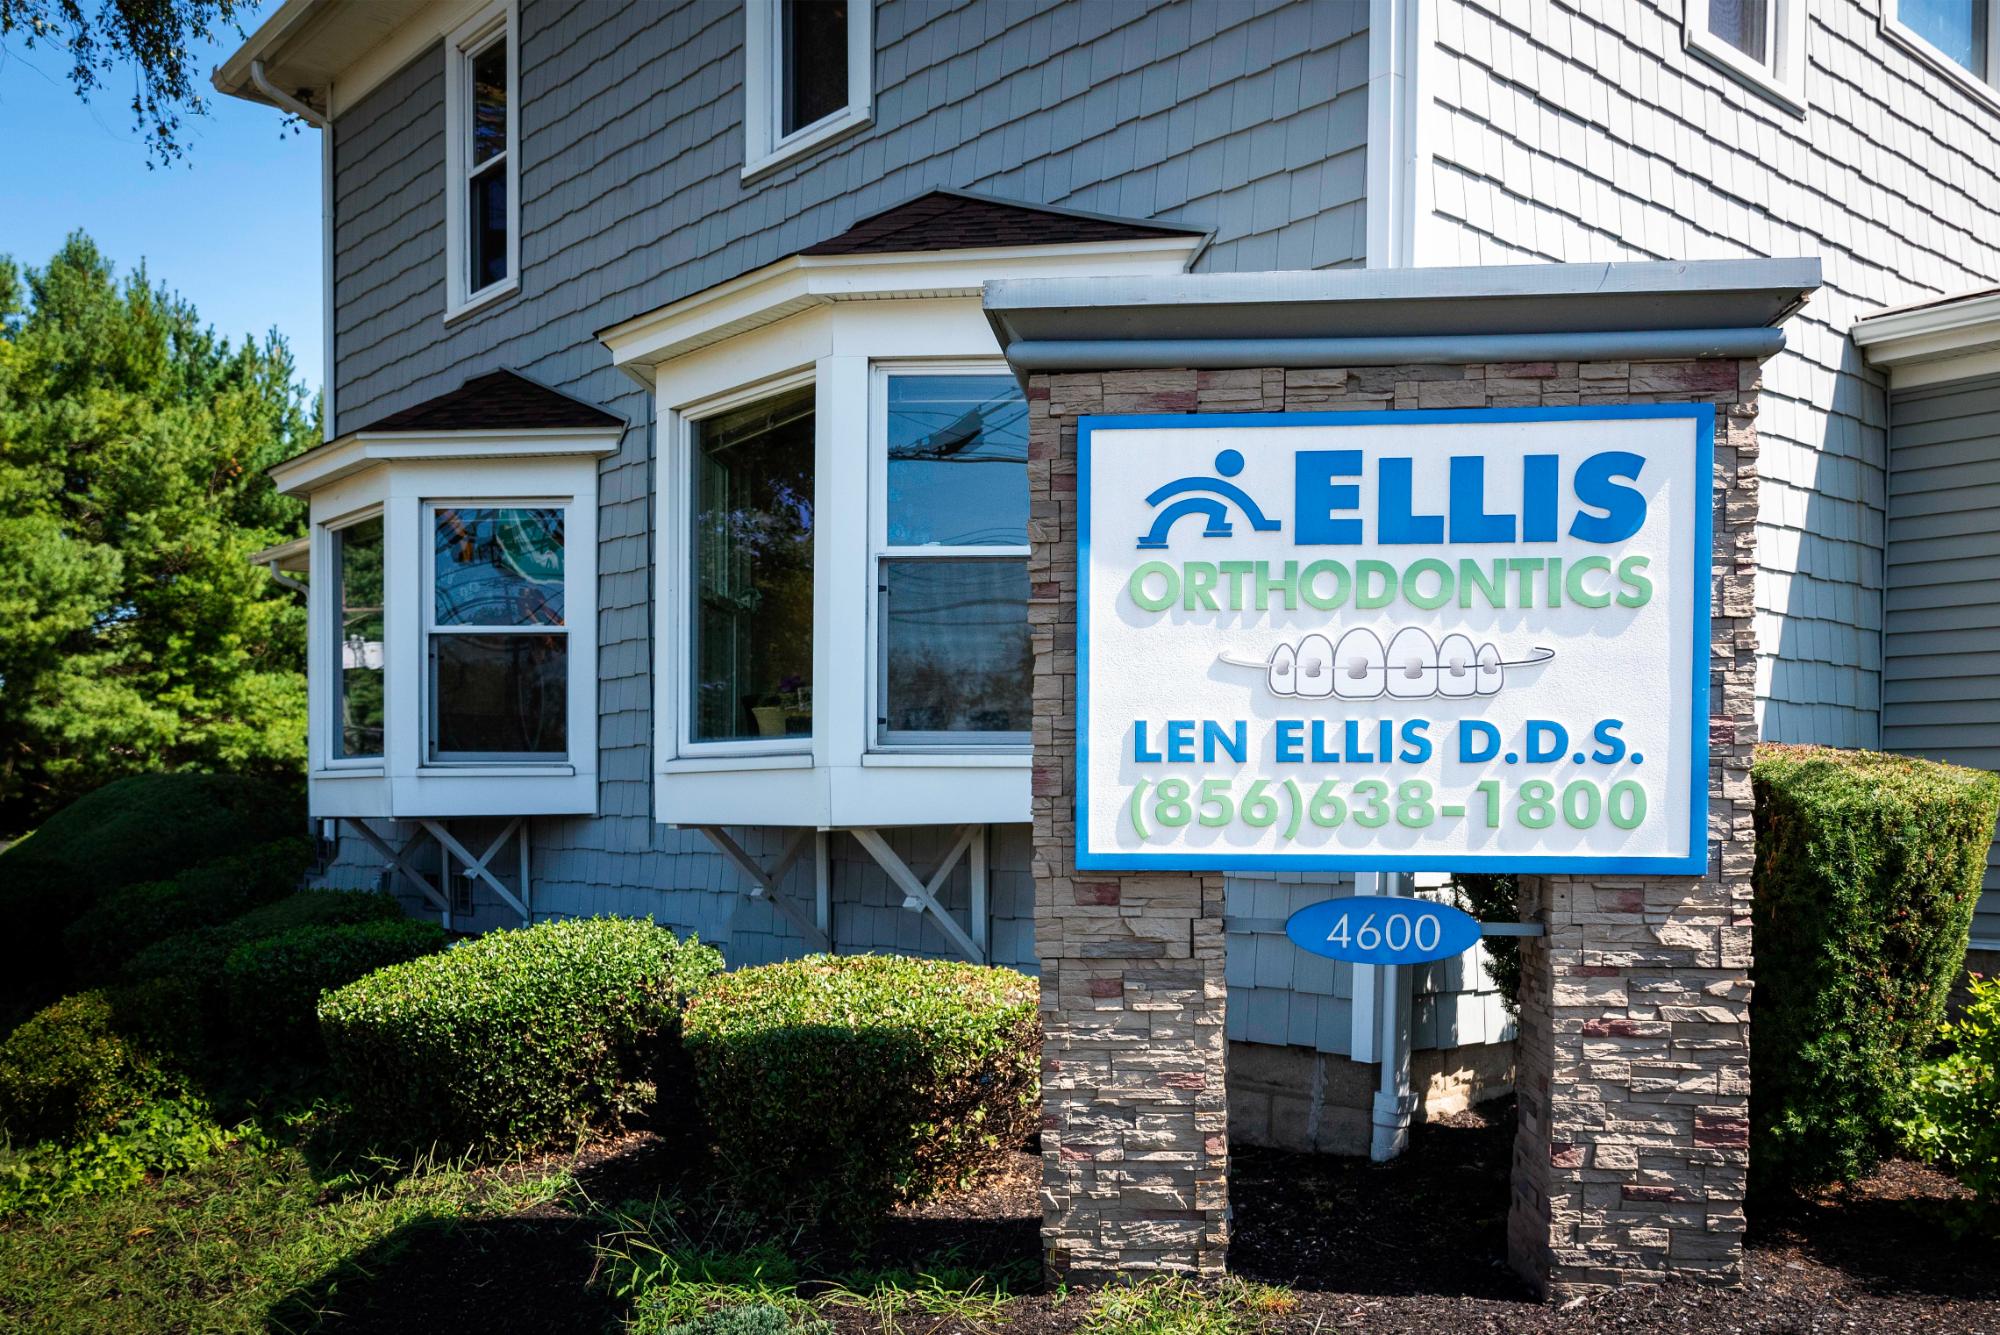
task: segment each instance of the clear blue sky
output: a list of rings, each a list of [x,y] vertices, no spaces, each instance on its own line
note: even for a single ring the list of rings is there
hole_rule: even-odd
[[[86,106],[71,90],[62,53],[42,45],[28,52],[13,37],[0,47],[0,249],[25,267],[41,267],[73,229],[83,228],[124,273],[144,259],[151,276],[192,301],[203,320],[234,341],[276,327],[291,345],[300,379],[315,393],[322,378],[319,133],[309,127],[281,139],[282,114],[272,109],[212,94],[207,117],[183,116],[184,164],[147,170],[147,151],[131,124],[129,73],[114,72]],[[237,47],[234,31],[195,53],[205,93],[209,69]],[[252,30],[276,0],[242,15],[244,30]]]

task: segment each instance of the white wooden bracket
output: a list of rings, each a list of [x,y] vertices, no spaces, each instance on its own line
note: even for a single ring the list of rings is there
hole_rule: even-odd
[[[448,852],[462,863],[467,876],[483,880],[500,898],[519,915],[524,926],[533,922],[528,900],[527,834],[524,818],[516,817],[509,820],[481,857],[476,858],[450,834],[441,821],[430,818],[420,818],[418,824],[432,835]],[[517,833],[522,895],[518,897],[490,871],[491,861]]]
[[[766,901],[790,922],[811,949],[824,952],[831,950],[830,927],[825,875],[818,875],[815,904],[817,921],[808,918],[779,892],[778,883],[803,851],[808,838],[819,833],[807,826],[796,830],[775,861],[767,870],[720,826],[695,826],[717,849],[752,882],[747,897]],[[820,873],[825,865],[823,840],[815,840],[816,873]]]
[[[372,829],[363,819],[343,818],[349,830],[355,833],[400,874],[413,883],[440,914],[444,926],[450,930],[452,917],[449,898],[409,861],[409,856],[421,843],[428,833],[420,828],[399,848],[392,846]]]
[[[967,959],[980,964],[988,964],[988,899],[985,826],[968,825],[961,828],[952,845],[927,882],[920,879],[874,828],[856,827],[849,830],[905,895],[903,908],[928,912]],[[971,912],[972,934],[967,933],[938,900],[937,893],[959,860],[971,850],[970,868],[972,879]]]

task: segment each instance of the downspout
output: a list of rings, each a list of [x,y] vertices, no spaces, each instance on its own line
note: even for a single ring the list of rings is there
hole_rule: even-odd
[[[1375,982],[1379,989],[1376,1018],[1380,1028],[1377,1044],[1380,1077],[1372,1108],[1370,1158],[1377,1163],[1397,1159],[1407,1148],[1415,1101],[1411,1086],[1411,965],[1398,965],[1374,968]],[[1382,894],[1406,895],[1414,888],[1409,873],[1383,873],[1380,877]]]
[[[311,124],[321,132],[322,328],[322,427],[323,441],[335,437],[335,336],[333,294],[333,167],[332,89],[330,81],[326,91],[328,111],[323,115],[296,97],[280,90],[268,80],[262,59],[254,59],[250,66],[251,83],[278,108]]]
[[[267,570],[273,580],[282,587],[303,594],[310,594],[309,585],[283,572],[277,561],[267,562]]]

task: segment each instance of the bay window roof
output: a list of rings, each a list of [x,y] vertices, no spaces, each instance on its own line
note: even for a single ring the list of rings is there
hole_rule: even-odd
[[[506,368],[465,380],[458,388],[388,414],[269,469],[280,492],[299,495],[381,462],[422,458],[522,458],[571,453],[610,453],[626,428],[625,420],[597,406],[544,385]]]

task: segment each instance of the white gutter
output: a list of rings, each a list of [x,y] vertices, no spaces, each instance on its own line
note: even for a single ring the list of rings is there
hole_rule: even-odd
[[[321,209],[323,336],[322,405],[322,440],[332,440],[336,433],[335,400],[335,342],[333,265],[334,173],[331,82],[325,92],[329,114],[321,114],[299,99],[278,89],[268,80],[262,58],[250,61],[249,76],[252,84],[280,109],[313,125],[321,131]]]

